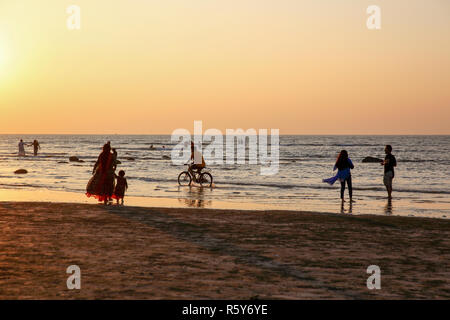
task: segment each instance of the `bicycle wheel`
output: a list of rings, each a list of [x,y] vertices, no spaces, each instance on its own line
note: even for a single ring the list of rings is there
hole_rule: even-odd
[[[189,186],[191,183],[192,178],[191,178],[190,174],[186,171],[182,172],[181,172],[178,177],[178,182],[180,186]]]
[[[202,173],[200,177],[200,185],[203,187],[211,187],[213,182],[213,178],[211,174],[207,172],[203,173]]]

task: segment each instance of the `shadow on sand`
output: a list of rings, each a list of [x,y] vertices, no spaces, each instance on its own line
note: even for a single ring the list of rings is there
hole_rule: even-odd
[[[339,288],[325,283],[319,280],[315,279],[307,273],[289,265],[283,264],[263,255],[259,251],[245,249],[229,243],[226,240],[215,237],[212,231],[197,225],[186,222],[176,218],[157,209],[152,210],[150,215],[148,208],[144,209],[137,207],[133,208],[132,213],[123,210],[119,207],[111,206],[106,209],[112,214],[141,223],[169,234],[179,240],[194,244],[208,251],[213,254],[226,255],[234,257],[236,262],[249,266],[260,268],[267,272],[274,272],[283,277],[289,277],[303,282],[309,286],[315,288],[329,291],[334,297],[352,299],[358,298],[358,294],[346,289]]]

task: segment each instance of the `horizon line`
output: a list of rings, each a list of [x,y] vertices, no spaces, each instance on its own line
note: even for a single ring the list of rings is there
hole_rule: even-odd
[[[283,134],[279,134],[279,136],[450,136],[450,133],[419,133],[415,134],[407,133],[408,134],[402,133],[375,134],[363,134],[359,133],[353,134],[347,133],[331,134],[319,134],[307,133],[309,134],[301,133],[287,133]],[[153,135],[155,136],[160,135],[164,135],[169,136],[173,133],[0,133],[0,135],[18,136],[23,135],[23,136],[32,135],[48,136],[53,135],[64,135],[95,136],[99,136],[130,135],[128,136]],[[227,136],[226,132],[222,135]],[[270,134],[267,135],[270,136]]]

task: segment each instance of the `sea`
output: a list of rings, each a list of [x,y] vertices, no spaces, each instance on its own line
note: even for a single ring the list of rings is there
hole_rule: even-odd
[[[92,169],[104,143],[109,140],[118,153],[119,164],[117,170],[125,170],[129,187],[125,199],[138,199],[150,206],[159,204],[164,198],[170,206],[183,207],[227,208],[329,212],[339,214],[370,214],[416,216],[435,218],[450,218],[450,136],[376,135],[280,135],[279,140],[279,170],[275,175],[261,175],[262,163],[250,164],[248,140],[246,143],[246,155],[242,164],[214,164],[206,158],[207,167],[215,179],[212,188],[203,188],[195,184],[190,187],[179,187],[177,180],[178,174],[187,167],[174,164],[171,159],[171,152],[178,142],[172,141],[170,135],[0,135],[0,191],[0,201],[9,201],[7,190],[23,195],[22,201],[37,199],[27,199],[27,195],[37,191],[43,200],[47,199],[46,194],[76,194],[80,202],[95,203],[95,199],[89,199],[84,195],[87,182],[92,174]],[[354,203],[349,203],[347,189],[345,196],[347,201],[343,204],[339,198],[340,182],[332,186],[323,183],[322,179],[334,176],[333,168],[337,155],[343,149],[347,150],[355,166],[352,172]],[[383,182],[383,167],[378,163],[362,163],[365,156],[384,158],[384,147],[387,143],[391,145],[398,163],[395,172],[393,199],[389,202]],[[20,138],[29,143],[36,139],[42,147],[35,157],[31,146],[26,147],[26,157],[18,157],[18,145]],[[29,173],[20,175],[14,173],[18,169],[26,169]],[[69,162],[70,156],[77,156],[82,162]],[[224,145],[224,158],[228,146]]]

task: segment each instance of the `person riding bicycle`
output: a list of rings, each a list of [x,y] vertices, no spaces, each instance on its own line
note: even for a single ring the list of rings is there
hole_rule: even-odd
[[[188,170],[194,178],[194,175],[195,177],[193,170],[197,170],[198,173],[201,173],[201,170],[206,166],[202,153],[195,148],[194,144],[195,143],[191,141],[191,155],[190,159],[192,160],[192,164],[190,164]]]

